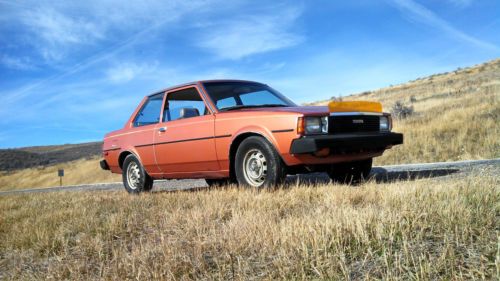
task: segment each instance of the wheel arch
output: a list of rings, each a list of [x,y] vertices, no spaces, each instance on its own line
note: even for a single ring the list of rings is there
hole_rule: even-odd
[[[236,178],[235,171],[235,163],[236,153],[241,143],[246,139],[253,136],[260,137],[267,141],[275,150],[279,156],[281,161],[286,164],[274,142],[271,140],[264,134],[260,132],[252,131],[246,131],[248,132],[243,132],[235,136],[232,141],[230,146],[229,153],[229,166],[230,176],[231,180]]]
[[[123,165],[125,160],[127,156],[132,155],[134,155],[142,164],[140,157],[138,157],[137,153],[135,153],[129,150],[124,150],[119,154],[118,161],[119,166],[123,171]]]

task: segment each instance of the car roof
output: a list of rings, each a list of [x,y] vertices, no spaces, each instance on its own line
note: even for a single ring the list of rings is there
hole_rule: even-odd
[[[163,90],[156,91],[149,95],[147,96],[152,96],[176,89],[188,86],[192,86],[196,85],[200,83],[201,84],[211,82],[242,82],[251,83],[264,84],[259,82],[247,80],[229,79],[213,79],[209,80],[200,80],[181,84],[162,89]]]

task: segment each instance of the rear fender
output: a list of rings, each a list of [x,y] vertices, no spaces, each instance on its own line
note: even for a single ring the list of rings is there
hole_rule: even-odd
[[[126,147],[126,148],[121,150],[119,155],[119,159],[124,154],[131,154],[135,156],[139,161],[142,165],[142,160],[139,154],[135,148],[136,147]],[[120,169],[122,169],[120,162]]]

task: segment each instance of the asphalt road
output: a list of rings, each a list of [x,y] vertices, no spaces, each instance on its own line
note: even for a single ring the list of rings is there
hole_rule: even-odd
[[[403,180],[414,180],[420,178],[429,178],[464,177],[473,173],[491,173],[495,175],[500,175],[500,158],[496,159],[449,162],[397,165],[373,167],[371,176],[378,182],[387,182]],[[57,187],[45,188],[35,188],[20,190],[4,191],[0,192],[0,196],[5,195],[54,192],[67,191],[101,191],[120,190],[124,189],[120,181],[115,183],[107,183]],[[166,180],[164,181],[156,181],[152,192],[165,191],[196,190],[206,188],[207,186],[204,180]],[[293,176],[287,176],[286,184],[323,184],[331,182],[325,173],[314,173],[312,174]]]

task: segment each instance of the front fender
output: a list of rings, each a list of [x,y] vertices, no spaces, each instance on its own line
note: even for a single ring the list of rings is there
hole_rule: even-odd
[[[294,131],[278,132],[273,132],[265,127],[261,126],[248,126],[240,129],[237,133],[232,136],[231,145],[241,136],[247,134],[254,134],[259,135],[263,137],[274,147],[281,158],[288,166],[292,164],[289,160],[289,151],[292,140],[297,136]],[[229,153],[230,156],[230,150]]]
[[[247,134],[255,134],[259,135],[263,137],[273,145],[273,146],[278,152],[281,151],[278,146],[276,139],[270,130],[263,126],[254,125],[252,126],[248,126],[241,128],[232,136],[231,143],[233,143],[236,139],[242,135]]]

